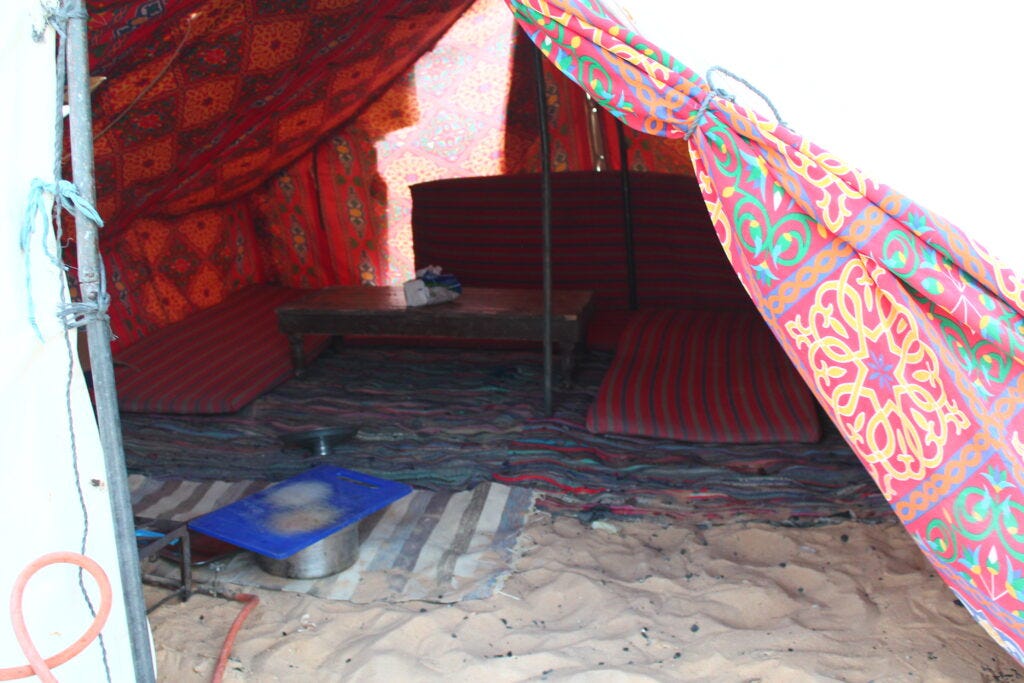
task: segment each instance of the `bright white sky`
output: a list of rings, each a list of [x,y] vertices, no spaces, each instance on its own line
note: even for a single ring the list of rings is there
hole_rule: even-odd
[[[1002,197],[1017,200],[1024,192],[1019,167],[1024,156],[1024,134],[1019,130],[1024,112],[1024,88],[1020,71],[1024,65],[1024,44],[1014,3],[988,1],[859,0],[855,3],[834,3],[817,0],[784,0],[778,3],[750,0],[704,3],[676,0],[618,0],[627,9],[640,33],[702,75],[715,64],[738,74],[768,95],[792,129],[955,223],[1022,275],[1024,271],[1024,216]],[[770,110],[738,85],[716,75],[715,84],[736,94],[740,103],[770,115]]]

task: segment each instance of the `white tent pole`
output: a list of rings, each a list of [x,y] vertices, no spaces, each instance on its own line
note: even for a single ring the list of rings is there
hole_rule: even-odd
[[[113,516],[115,537],[136,680],[140,682],[155,681],[155,673],[141,582],[141,576],[122,440],[110,343],[110,333],[105,316],[92,316],[86,326],[99,431]],[[79,194],[94,207],[96,201],[87,30],[87,14],[83,3],[73,3],[76,11],[69,12],[67,64],[70,137],[73,179]],[[105,293],[98,244],[98,225],[80,210],[75,210],[79,279],[82,301],[105,310]]]

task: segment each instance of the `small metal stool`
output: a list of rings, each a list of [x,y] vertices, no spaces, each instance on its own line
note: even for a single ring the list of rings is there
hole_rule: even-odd
[[[150,559],[175,542],[181,542],[181,551],[179,560],[180,580],[181,584],[177,591],[181,594],[182,603],[187,601],[193,592],[191,565],[191,545],[187,523],[168,520],[134,517],[135,532],[140,560]]]

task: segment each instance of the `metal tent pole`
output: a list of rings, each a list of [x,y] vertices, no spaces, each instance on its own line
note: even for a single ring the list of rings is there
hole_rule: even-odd
[[[551,207],[552,199],[548,125],[543,67],[544,58],[539,48],[534,51],[541,149],[542,179],[542,261],[543,283],[544,324],[543,335],[544,369],[544,404],[546,416],[550,417],[553,412],[552,403],[552,319],[551,232]],[[563,349],[561,353],[570,353],[570,349]]]
[[[628,157],[628,150],[624,127],[622,121],[616,118],[619,147],[621,182],[621,188],[626,249],[629,306],[630,310],[636,310],[638,306],[637,293],[637,278],[635,256],[634,228],[632,210]]]
[[[94,316],[86,325],[99,431],[104,457],[108,490],[112,506],[115,538],[136,681],[152,682],[155,676],[133,519],[114,380],[109,330],[106,321]],[[73,177],[77,192],[92,205],[96,204],[87,28],[87,14],[83,3],[75,3],[80,11],[69,13],[67,64],[70,133]],[[98,226],[80,210],[75,210],[80,290],[83,302],[99,303],[102,292],[102,268],[98,246]]]

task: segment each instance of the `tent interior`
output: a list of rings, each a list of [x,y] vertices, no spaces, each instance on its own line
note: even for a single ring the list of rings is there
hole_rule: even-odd
[[[468,287],[539,289],[542,284],[540,143],[534,49],[500,1],[430,3],[182,3],[155,11],[150,4],[95,3],[90,21],[91,74],[103,79],[93,93],[96,179],[118,390],[130,465],[159,460],[157,445],[137,454],[133,428],[143,415],[235,414],[292,374],[288,350],[272,311],[305,291],[329,286],[396,286],[426,265],[438,264]],[[817,448],[822,426],[813,400],[766,330],[716,240],[683,142],[626,129],[545,60],[544,86],[552,181],[552,276],[554,288],[594,291],[594,309],[585,333],[588,348],[611,355],[628,326],[630,348],[618,354],[621,372],[611,374],[585,415],[574,416],[597,434],[615,433],[698,442],[805,442]],[[718,349],[723,370],[691,383],[693,363],[708,365]],[[684,351],[645,371],[650,354],[673,344]],[[675,395],[635,408],[640,391],[670,392]],[[626,254],[627,224],[632,233],[633,286]],[[695,394],[706,404],[698,413],[683,416]],[[310,340],[308,352],[319,353],[325,341]],[[445,329],[433,329],[423,336],[445,338]]]
[[[408,3],[385,3],[371,8],[362,3],[181,3],[147,17],[148,4],[98,3],[91,9],[92,74],[107,79],[93,92],[96,170],[116,350],[190,314],[222,301],[232,290],[264,281],[290,287],[397,284],[413,274],[409,185],[441,178],[527,173],[540,170],[535,88],[528,42],[496,3],[443,2],[415,7]],[[592,171],[596,161],[587,130],[602,135],[606,168],[617,168],[616,129],[608,113],[596,110],[597,125],[588,129],[585,96],[550,65],[545,68],[554,171]],[[693,176],[683,145],[628,132],[632,169]]]
[[[333,287],[396,287],[427,265],[438,265],[468,288],[535,290],[541,288],[541,139],[533,47],[502,0],[181,0],[177,2],[89,0],[95,178],[117,389],[129,471],[160,477],[280,479],[325,461],[428,488],[460,489],[487,480],[537,489],[538,506],[592,520],[614,515],[677,518],[698,511],[708,520],[745,516],[793,526],[890,518],[893,511],[857,456],[815,400],[795,359],[778,344],[722,250],[685,142],[626,129],[545,59],[543,91],[552,178],[553,288],[593,291],[585,347],[572,382],[557,389],[553,416],[542,412],[539,346],[488,339],[453,341],[439,328],[412,339],[305,337],[309,372],[294,378],[289,339],[279,331],[275,311],[310,291]],[[339,423],[367,427],[326,454],[310,458],[281,437]],[[75,226],[65,226],[65,247],[74,288]]]

